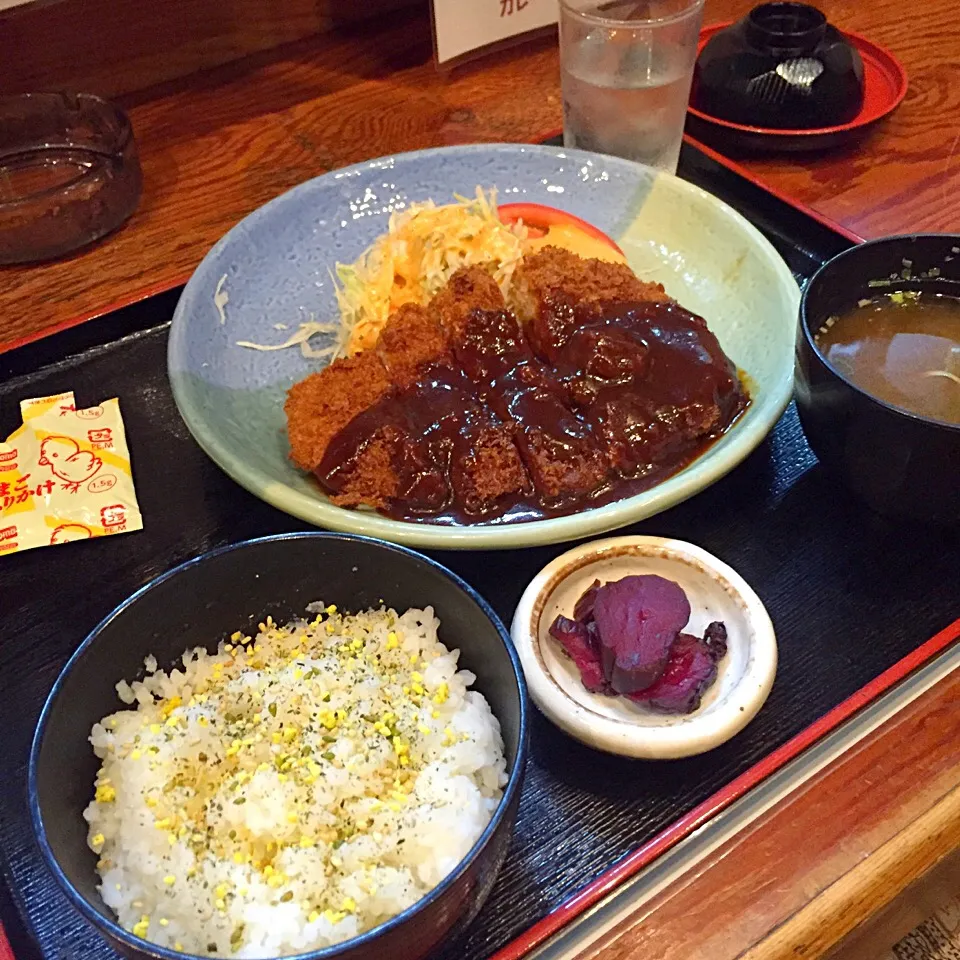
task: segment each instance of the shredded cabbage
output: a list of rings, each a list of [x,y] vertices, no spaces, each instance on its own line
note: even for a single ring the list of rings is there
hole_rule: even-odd
[[[498,217],[496,188],[486,192],[478,185],[474,199],[454,195],[456,203],[438,206],[431,200],[391,214],[387,230],[351,265],[337,263],[333,280],[341,317],[339,323],[304,322],[284,343],[262,344],[237,340],[237,346],[263,351],[283,350],[298,345],[305,359],[350,355],[374,345],[389,316],[405,303],[425,304],[445,286],[451,275],[463,266],[488,265],[506,298],[515,269],[524,255],[524,244],[530,231],[520,222],[505,226]],[[308,341],[316,335],[336,333],[334,344],[317,350]],[[223,277],[215,293],[215,302],[224,322],[223,306],[227,301],[227,293],[222,289]],[[275,329],[285,329],[284,324],[274,324]]]
[[[317,359],[335,354],[340,348],[339,340],[334,345],[320,349],[312,347],[309,342],[312,337],[319,334],[327,334],[338,331],[337,325],[328,323],[321,323],[311,320],[300,324],[298,330],[285,341],[278,344],[259,344],[249,341],[241,340],[236,342],[237,346],[263,351],[272,351],[286,349],[299,344],[304,359]],[[276,329],[286,325],[277,324]]]
[[[216,286],[214,296],[214,305],[218,312],[221,326],[226,323],[225,307],[229,302],[229,297],[228,292],[224,289],[224,285],[227,279],[227,273],[221,276]]]
[[[498,218],[496,190],[485,191],[479,186],[473,199],[455,195],[456,203],[437,207],[433,201],[417,204],[391,215],[387,229],[352,265],[336,264],[336,295],[341,314],[342,331],[335,353],[353,353],[372,346],[390,315],[405,303],[424,304],[445,286],[451,275],[462,266],[489,264],[497,282],[506,297],[515,270],[523,255],[528,229],[521,223],[506,226]]]

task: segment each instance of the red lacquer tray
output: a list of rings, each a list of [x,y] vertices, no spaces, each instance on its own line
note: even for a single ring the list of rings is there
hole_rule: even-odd
[[[857,116],[846,124],[808,129],[778,129],[740,124],[714,116],[692,105],[688,106],[688,128],[693,135],[721,146],[723,150],[798,152],[827,149],[856,139],[875,123],[891,113],[902,101],[907,91],[907,75],[904,68],[892,53],[858,34],[843,30],[843,35],[860,53],[864,68],[864,103]],[[712,36],[732,25],[728,22],[709,25],[702,30],[698,50],[698,55]]]

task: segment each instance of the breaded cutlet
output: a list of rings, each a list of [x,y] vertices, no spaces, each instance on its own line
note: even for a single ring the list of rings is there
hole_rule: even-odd
[[[544,502],[555,503],[577,497],[586,497],[607,482],[606,461],[588,426],[578,419],[564,401],[562,388],[551,380],[548,369],[535,361],[519,365],[494,383],[489,397],[498,415],[515,423],[515,442],[537,493]]]
[[[402,389],[417,383],[422,370],[431,363],[452,362],[452,356],[446,337],[435,314],[422,306],[414,304],[403,304],[390,318],[381,331],[375,349],[389,376],[397,387]]]
[[[597,399],[586,412],[587,422],[591,424],[595,436],[606,454],[609,465],[620,476],[629,478],[642,475],[652,467],[681,455],[717,428],[721,422],[721,411],[715,403],[692,403],[667,407],[660,406],[639,394],[627,392]]]
[[[465,323],[474,310],[501,311],[505,309],[506,304],[497,282],[488,271],[478,266],[461,268],[452,275],[445,287],[436,294],[428,305],[428,309],[437,319],[450,342],[454,344],[460,339]]]
[[[557,398],[540,395],[539,399],[544,407],[555,407],[553,414],[567,428],[558,431],[548,426],[526,426],[519,432],[518,445],[537,492],[547,502],[559,502],[572,498],[582,498],[588,496],[607,482],[606,460],[587,427],[569,415],[565,417]]]
[[[562,502],[571,498],[585,498],[607,483],[606,462],[599,450],[592,444],[585,444],[576,449],[571,449],[570,445],[561,446],[554,438],[542,431],[532,430],[526,432],[522,444],[525,460],[536,488],[545,501]]]
[[[532,351],[515,316],[505,309],[498,310],[474,309],[470,314],[458,320],[459,330],[453,344],[453,352],[456,360],[466,376],[477,384],[486,383],[502,375],[519,364],[534,359]]]
[[[321,371],[310,375],[290,388],[285,405],[292,460],[302,468],[311,472],[319,465],[332,438],[355,417],[392,391],[393,385],[375,351],[364,351],[352,357],[338,359]]]
[[[481,517],[495,510],[504,498],[529,492],[531,488],[530,480],[513,439],[512,430],[505,425],[491,423],[478,429],[466,438],[469,444],[469,452],[452,460],[450,470],[451,481],[455,494],[468,515]]]
[[[352,463],[352,467],[342,481],[337,493],[329,495],[331,502],[338,506],[353,507],[366,505],[383,510],[399,491],[399,480],[393,468],[391,444],[388,438],[380,436],[369,441]]]
[[[595,259],[585,259],[572,252],[553,246],[545,246],[535,253],[524,257],[514,273],[510,292],[511,306],[522,321],[528,323],[535,319],[546,301],[558,299],[574,304],[602,301],[639,301],[669,302],[670,298],[661,284],[641,281],[627,265]]]
[[[325,459],[317,473],[322,485],[330,494],[331,501],[340,506],[368,505],[383,509],[398,497],[415,511],[436,511],[445,505],[449,497],[449,485],[443,471],[431,458],[428,443],[410,420],[405,410],[394,399],[377,404],[355,417],[330,445],[330,463]]]

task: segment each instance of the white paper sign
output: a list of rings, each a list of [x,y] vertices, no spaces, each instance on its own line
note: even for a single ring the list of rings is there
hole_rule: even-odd
[[[556,23],[558,19],[558,0],[433,0],[433,8],[438,63],[443,63],[475,49]]]

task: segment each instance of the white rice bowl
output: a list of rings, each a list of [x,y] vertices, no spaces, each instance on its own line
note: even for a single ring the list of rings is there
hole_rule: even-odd
[[[469,689],[475,676],[457,669],[458,650],[448,651],[437,636],[439,622],[430,607],[402,614],[384,608],[344,617],[332,606],[312,605],[317,618],[280,627],[267,620],[254,638],[236,634],[213,655],[199,647],[183,654],[181,668],[165,672],[148,656],[144,681],[116,685],[122,701],[137,707],[116,712],[93,726],[90,740],[101,762],[94,799],[85,810],[89,846],[97,853],[102,897],[124,928],[157,944],[190,953],[248,958],[297,954],[342,942],[378,925],[416,903],[458,865],[490,822],[507,779],[500,727],[483,695]]]

